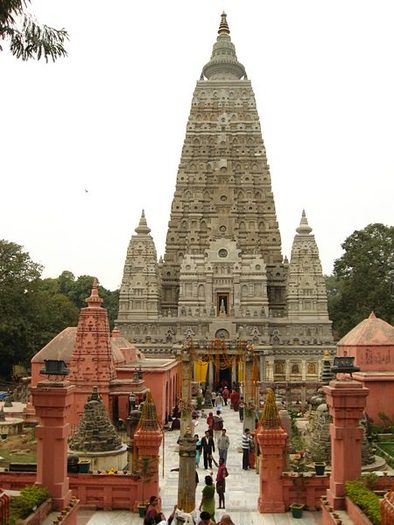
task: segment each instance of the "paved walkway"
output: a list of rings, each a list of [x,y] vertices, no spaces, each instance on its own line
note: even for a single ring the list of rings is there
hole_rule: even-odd
[[[321,512],[304,512],[302,520],[292,518],[290,512],[282,514],[261,514],[256,511],[259,491],[258,475],[255,470],[242,471],[242,456],[240,449],[242,430],[242,424],[239,420],[239,414],[224,406],[223,411],[224,426],[230,439],[230,448],[227,461],[229,476],[226,481],[226,510],[217,510],[216,521],[224,512],[230,514],[236,525],[314,525],[321,524]],[[171,468],[179,467],[179,460],[177,440],[179,436],[179,431],[165,433],[164,446],[164,470],[163,466],[163,449],[161,449],[160,468],[160,495],[162,499],[162,509],[166,516],[170,514],[177,500],[178,472],[170,472]],[[78,525],[142,525],[142,520],[137,514],[124,511],[96,511],[80,510],[78,518]],[[198,471],[200,481],[196,491],[196,507],[198,508],[201,498],[201,492],[204,486],[204,477],[209,471],[204,470],[202,457]],[[200,420],[195,431],[201,437],[206,429],[205,420]],[[213,456],[218,460],[217,450]],[[214,468],[214,475],[216,478],[216,468]]]

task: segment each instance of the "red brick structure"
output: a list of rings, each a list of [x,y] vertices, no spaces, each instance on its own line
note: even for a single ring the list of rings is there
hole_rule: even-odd
[[[3,491],[0,488],[0,525],[8,525],[9,521],[9,507],[10,499],[8,495]]]
[[[39,424],[36,429],[37,447],[37,470],[36,483],[41,486],[46,487],[51,495],[55,509],[61,510],[67,506],[71,498],[67,473],[67,440],[70,430],[70,426],[67,422],[67,413],[73,404],[75,387],[66,381],[61,382],[41,382],[32,389],[33,403],[39,420]]]
[[[107,312],[102,306],[103,301],[99,296],[95,278],[90,296],[86,301],[88,306],[81,309],[77,330],[74,349],[71,360],[68,364],[70,370],[69,381],[77,387],[78,394],[75,398],[73,411],[79,416],[83,411],[87,397],[91,394],[93,387],[97,386],[105,407],[109,412],[109,397],[110,383],[116,376],[114,359],[110,342],[110,335]]]
[[[261,513],[265,512],[274,513],[280,513],[285,511],[285,506],[283,494],[283,485],[282,474],[285,469],[288,435],[282,427],[281,428],[279,415],[273,391],[269,388],[258,430],[256,436],[260,449],[259,465],[260,479],[260,496],[258,502],[258,509]]]
[[[376,424],[382,424],[378,414],[382,412],[390,417],[394,417],[394,412],[392,399],[394,388],[394,327],[383,320],[376,317],[373,312],[369,317],[361,322],[339,341],[337,345],[337,356],[353,356],[355,365],[360,367],[360,372],[354,373],[353,378],[369,390],[366,407],[366,412],[369,418]]]
[[[129,395],[133,392],[137,399],[142,399],[150,388],[155,401],[160,424],[164,423],[167,416],[175,405],[178,385],[178,367],[176,359],[162,358],[147,358],[132,344],[122,337],[117,329],[110,334],[106,309],[102,307],[102,300],[99,296],[95,280],[86,308],[82,308],[77,329],[73,327],[66,328],[32,358],[32,387],[36,386],[41,379],[40,372],[45,359],[64,360],[71,371],[69,381],[76,385],[74,410],[69,418],[73,428],[78,422],[88,397],[96,385],[114,423],[120,419],[125,421],[130,410]],[[30,402],[26,409],[26,420],[34,421],[35,415],[33,406]]]
[[[330,487],[327,492],[328,500],[334,510],[345,508],[345,494],[344,487],[345,481],[358,479],[361,474],[361,450],[362,430],[359,425],[365,408],[368,391],[358,381],[346,380],[341,381],[333,380],[329,385],[324,387],[328,407],[333,420],[330,427],[332,457],[331,461],[332,469],[330,479]]]

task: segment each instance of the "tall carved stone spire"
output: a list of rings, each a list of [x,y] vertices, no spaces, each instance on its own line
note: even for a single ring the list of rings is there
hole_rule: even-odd
[[[244,67],[238,61],[230,38],[226,15],[223,15],[210,62],[203,67],[203,80],[198,81],[195,89],[179,168],[169,224],[162,275],[163,290],[162,308],[176,314],[182,305],[177,303],[185,288],[179,280],[182,261],[189,255],[196,259],[193,264],[185,261],[186,266],[193,267],[198,274],[208,272],[214,263],[212,257],[225,265],[231,260],[230,274],[239,266],[241,275],[251,274],[243,283],[251,292],[243,292],[244,300],[253,304],[244,306],[244,310],[261,312],[267,303],[267,279],[276,303],[273,308],[284,309],[283,270],[276,267],[282,263],[281,240],[276,215],[269,170],[252,85],[245,77]],[[211,305],[219,313],[215,292],[212,300],[199,302],[193,308],[210,311]],[[263,280],[256,285],[256,295],[249,284],[256,266],[261,270],[259,277]],[[241,309],[241,291],[234,291],[232,295]],[[192,307],[189,296],[181,301]],[[240,259],[240,255],[250,258],[243,263]],[[193,275],[193,282],[200,281]],[[224,246],[233,241],[233,246]],[[282,290],[279,276],[282,280]]]
[[[287,293],[288,311],[289,317],[303,319],[301,318],[312,317],[326,322],[325,329],[330,331],[330,324],[328,319],[327,300],[326,289],[318,250],[314,235],[311,235],[312,229],[308,223],[305,211],[303,210],[300,223],[296,230],[297,233],[294,238],[292,249],[287,281],[288,285]]]
[[[160,296],[159,287],[160,282],[158,268],[156,250],[153,239],[150,234],[150,229],[147,224],[144,211],[142,211],[141,217],[138,225],[135,231],[137,235],[133,235],[131,239],[128,247],[120,293],[119,308],[118,318],[120,321],[135,318],[149,319],[150,318],[157,318],[159,313],[159,300]]]
[[[153,242],[143,216],[129,245],[120,295],[118,325],[122,335],[134,342],[146,353],[174,355],[186,337],[192,337],[200,343],[223,339],[228,352],[233,355],[241,340],[253,340],[263,380],[305,379],[318,380],[319,357],[332,342],[328,317],[325,287],[316,244],[304,213],[296,235],[291,264],[282,258],[280,233],[277,220],[269,166],[251,82],[246,77],[244,67],[238,60],[225,13],[223,12],[210,61],[203,67],[202,75],[195,87],[177,176],[167,233],[164,258],[157,263]],[[226,363],[221,356],[210,370],[209,382],[212,388],[224,373]],[[226,371],[226,379],[230,382],[239,380],[237,369]]]

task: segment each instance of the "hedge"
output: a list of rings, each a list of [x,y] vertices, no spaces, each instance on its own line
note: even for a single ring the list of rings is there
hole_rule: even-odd
[[[368,489],[362,481],[358,480],[354,481],[349,481],[345,483],[345,490],[346,494],[355,504],[361,508],[361,509],[374,525],[381,525],[381,518],[379,497]]]

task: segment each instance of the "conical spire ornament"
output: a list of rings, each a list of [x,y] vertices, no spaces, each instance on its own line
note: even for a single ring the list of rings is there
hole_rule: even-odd
[[[296,230],[297,233],[302,234],[309,234],[312,232],[312,228],[309,226],[305,211],[304,209],[302,212],[302,215],[299,227]]]
[[[143,431],[160,431],[160,427],[157,416],[156,407],[154,402],[150,391],[148,391],[143,406],[140,421],[138,426],[138,430]]]
[[[147,222],[145,216],[144,210],[142,210],[141,216],[138,227],[134,231],[138,234],[142,234],[146,235],[150,233],[151,231],[152,230],[148,227]]]
[[[217,40],[214,45],[210,61],[204,66],[202,73],[202,77],[211,80],[222,80],[241,79],[246,76],[245,67],[238,61],[234,45],[231,41],[229,27],[227,21],[227,16],[224,12],[221,17]]]
[[[0,410],[0,421],[5,421],[5,413],[3,407],[3,405]]]
[[[94,278],[92,285],[92,289],[90,297],[89,296],[86,300],[87,305],[88,303],[88,307],[91,307],[96,308],[101,307],[102,302],[103,304],[103,299],[99,296],[98,287],[98,283],[96,278]]]
[[[265,400],[260,422],[263,429],[277,429],[281,428],[280,420],[274,392],[270,387],[267,391],[267,395]]]
[[[122,442],[110,420],[100,396],[97,387],[93,387],[93,391],[86,404],[79,424],[75,433],[71,438],[69,442],[69,449],[76,451],[97,452],[119,450],[122,446]]]
[[[218,32],[219,36],[221,34],[230,34],[229,26],[228,25],[227,20],[227,16],[225,12],[223,12],[221,16],[221,21]]]

